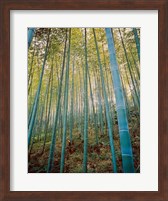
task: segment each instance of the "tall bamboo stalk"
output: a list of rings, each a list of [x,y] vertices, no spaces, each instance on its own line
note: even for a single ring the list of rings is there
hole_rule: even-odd
[[[50,148],[49,157],[48,161],[47,172],[51,172],[53,164],[54,154],[56,143],[56,132],[58,119],[59,115],[60,105],[62,89],[62,84],[64,71],[65,61],[66,50],[67,40],[67,30],[66,33],[65,40],[64,51],[63,62],[62,67],[60,81],[58,92],[58,95],[56,109],[54,123],[52,131],[52,136]]]
[[[45,51],[44,59],[42,67],[41,75],[40,76],[40,80],[36,94],[34,105],[32,114],[30,122],[30,125],[28,133],[28,146],[30,145],[32,133],[33,129],[36,116],[37,109],[38,105],[39,99],[41,88],[42,82],[44,71],[44,69],[47,57],[49,43],[50,29],[49,29],[48,33],[46,46]]]
[[[114,43],[113,34],[110,28],[105,28],[108,46],[109,53],[110,59],[110,66],[112,77],[115,95],[116,97],[117,112],[118,122],[119,128],[120,142],[122,157],[123,171],[129,173],[133,173],[134,171],[134,165],[133,158],[132,149],[129,131],[127,118],[126,111],[124,96],[119,73],[117,60],[116,59],[116,55]]]

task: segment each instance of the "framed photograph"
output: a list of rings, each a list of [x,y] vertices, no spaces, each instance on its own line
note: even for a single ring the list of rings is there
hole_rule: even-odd
[[[168,161],[166,157],[167,137],[167,107],[168,103],[167,78],[167,59],[168,35],[167,26],[168,4],[166,0],[148,2],[139,0],[121,1],[98,1],[87,2],[73,0],[69,1],[33,1],[29,2],[20,0],[8,1],[2,0],[0,4],[0,24],[1,28],[0,43],[0,57],[1,61],[0,70],[1,108],[1,132],[0,136],[1,150],[1,160],[0,164],[1,176],[1,193],[0,200],[105,200],[168,200],[167,190],[168,186],[167,175]]]

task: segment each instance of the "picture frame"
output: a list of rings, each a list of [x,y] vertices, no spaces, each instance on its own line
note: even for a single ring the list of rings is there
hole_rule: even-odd
[[[160,0],[144,1],[137,0],[121,1],[123,0],[111,1],[106,0],[104,1],[97,0],[89,1],[65,0],[61,1],[57,0],[54,1],[50,0],[46,1],[42,0],[43,1],[34,0],[30,2],[23,0],[13,0],[15,1],[2,0],[0,3],[0,28],[1,32],[0,37],[0,80],[1,102],[1,110],[0,114],[1,120],[0,140],[1,154],[0,167],[1,175],[0,184],[1,188],[0,199],[5,201],[20,200],[145,200],[161,200],[166,201],[168,198],[168,181],[167,177],[168,163],[167,153],[168,141],[167,120],[168,104],[168,83],[166,78],[168,74],[168,63],[167,59],[168,43],[168,29],[167,25],[168,9],[168,4],[167,0]],[[10,105],[11,103],[10,96],[10,34],[10,12],[12,10],[158,10],[159,35],[158,56],[159,61],[158,65],[159,69],[158,82],[159,82],[158,91],[159,102],[158,106],[159,110],[158,112],[159,126],[158,133],[159,137],[158,146],[158,152],[159,160],[158,173],[159,177],[158,182],[158,191],[142,192],[126,191],[120,192],[116,191],[110,192],[102,191],[98,192],[90,191],[59,191],[55,192],[25,191],[10,191]]]

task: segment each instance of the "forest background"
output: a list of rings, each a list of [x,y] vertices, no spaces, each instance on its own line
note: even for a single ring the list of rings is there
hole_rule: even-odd
[[[30,28],[28,31],[28,107],[29,131],[28,136],[29,172],[89,172],[93,173],[114,172],[140,172],[140,29],[134,28],[73,28],[69,29],[65,28]]]

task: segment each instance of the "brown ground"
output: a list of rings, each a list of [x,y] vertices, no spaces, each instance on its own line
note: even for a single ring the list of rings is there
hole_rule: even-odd
[[[93,128],[89,128],[88,154],[88,163],[87,167],[88,169],[88,173],[109,173],[113,172],[109,142],[108,134],[107,129],[103,136],[99,134],[99,142],[98,146],[95,142],[95,136]],[[67,143],[65,157],[65,164],[64,173],[82,173],[83,148],[83,141],[79,136],[80,133],[75,129],[73,131],[73,137],[74,139],[72,145],[67,138]],[[41,155],[41,149],[43,142],[41,141],[39,142],[35,142],[31,151],[31,154],[29,154],[28,172],[31,173],[45,173],[47,168],[48,158],[49,155],[50,141],[47,142],[45,152]],[[129,122],[129,127],[131,135],[132,146],[133,150],[135,170],[138,174],[140,171],[140,126],[138,121],[139,117],[133,116],[130,124]],[[122,173],[122,162],[121,157],[119,140],[117,126],[114,126],[114,139],[116,154],[118,172]],[[51,172],[59,173],[60,169],[61,147],[61,143],[60,139],[57,139],[56,146],[56,150],[54,158],[54,166]]]

